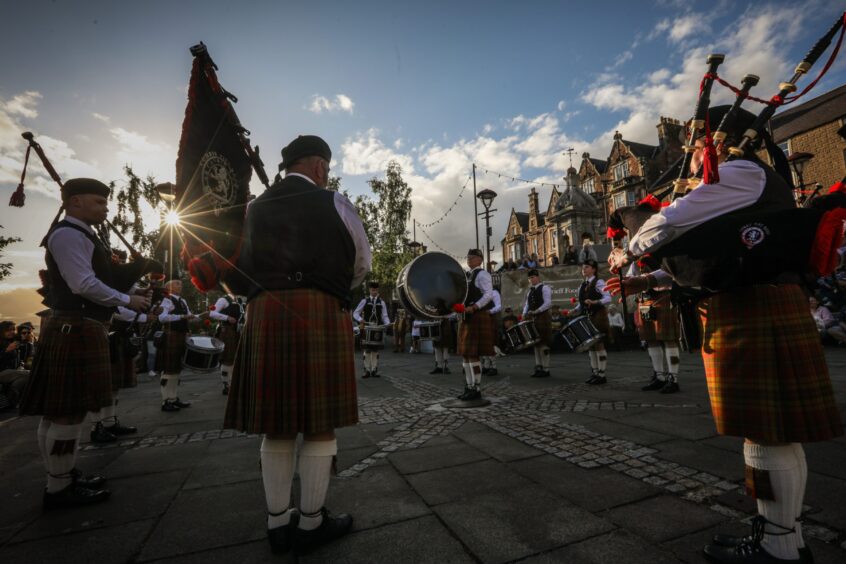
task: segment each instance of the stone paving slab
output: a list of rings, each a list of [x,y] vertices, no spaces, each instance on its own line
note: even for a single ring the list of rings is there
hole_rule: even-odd
[[[468,444],[500,462],[507,462],[541,456],[544,452],[497,432],[488,430],[472,432],[459,430],[455,434]]]
[[[135,449],[128,450],[114,462],[106,467],[106,471],[109,477],[133,476],[143,474],[190,468],[195,466],[208,449],[210,444],[207,440],[198,442],[151,448]]]
[[[261,479],[259,446],[262,440],[258,438],[239,438],[241,439],[212,441],[193,467],[190,476],[184,486],[184,490]],[[156,447],[159,449],[168,447]]]
[[[493,491],[505,491],[530,485],[529,481],[515,472],[492,460],[488,460],[480,462],[473,463],[411,475],[406,478],[411,485],[428,504],[432,506],[467,498],[474,498],[479,495]]]
[[[739,481],[744,479],[745,469],[742,455],[729,453],[719,449],[696,442],[677,439],[661,443],[657,447],[660,451],[661,458],[696,468],[696,469],[710,473],[730,481]]]
[[[403,474],[411,474],[462,465],[489,459],[489,455],[463,442],[453,439],[453,443],[440,446],[434,446],[423,448],[397,451],[390,454],[387,459]]]
[[[662,542],[721,523],[726,520],[726,517],[693,503],[669,496],[663,495],[612,509],[602,514],[605,518],[626,529],[653,542]]]
[[[611,420],[604,420],[588,416],[588,420],[583,424],[592,431],[635,442],[636,443],[648,446],[670,440],[674,438],[670,435],[636,427],[615,421]]]
[[[650,544],[629,532],[622,529],[617,529],[610,532],[549,552],[522,560],[521,564],[558,564],[566,562],[568,564],[605,564],[624,561],[630,563],[669,564],[679,562],[672,553]]]
[[[522,487],[504,488],[497,491],[463,499],[435,507],[435,511],[442,519],[481,561],[492,564],[511,561],[555,548],[611,530],[615,527],[609,522],[556,498],[550,491],[535,485]]]

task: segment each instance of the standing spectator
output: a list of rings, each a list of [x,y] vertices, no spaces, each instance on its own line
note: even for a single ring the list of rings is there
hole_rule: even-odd
[[[15,323],[11,321],[2,321],[0,325],[0,395],[4,396],[6,400],[3,407],[16,407],[22,391],[29,379],[29,371],[22,368],[23,363],[20,357],[23,344],[16,338]]]
[[[589,234],[584,234],[582,237],[582,246],[578,256],[578,263],[583,264],[588,261],[592,261],[596,262],[598,260],[596,252],[593,248],[593,244]]]
[[[578,255],[574,245],[569,245],[565,253],[563,260],[563,264],[568,265],[574,265],[578,263]]]
[[[33,324],[27,321],[18,325],[16,339],[20,343],[19,348],[19,361],[23,368],[30,370],[35,349],[35,338],[33,332]]]
[[[533,253],[529,258],[526,264],[529,269],[533,269],[538,268],[538,259],[537,254]]]
[[[551,264],[552,266],[559,265],[560,263],[557,254],[553,254],[551,258]]]

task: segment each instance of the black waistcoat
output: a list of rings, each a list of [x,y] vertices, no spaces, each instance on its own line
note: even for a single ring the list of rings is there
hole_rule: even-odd
[[[239,320],[243,314],[243,309],[241,304],[237,300],[233,300],[228,296],[224,296],[224,298],[227,302],[227,306],[223,310],[219,312],[223,315]]]
[[[476,279],[483,270],[479,267],[470,272],[467,273],[468,285],[468,293],[464,302],[465,306],[473,305],[481,299],[484,295],[481,289],[476,286]],[[493,300],[490,300],[487,305],[481,308],[483,310],[493,309]]]
[[[536,310],[542,306],[544,301],[543,298],[543,289],[544,285],[541,283],[535,288],[530,288],[527,299],[528,307],[530,311]]]
[[[249,205],[244,233],[245,238],[238,265],[252,280],[248,283],[248,300],[263,291],[303,288],[315,288],[337,297],[344,305],[348,304],[356,257],[355,243],[335,207],[335,193],[318,187],[301,177],[289,176],[277,182]]]
[[[44,303],[50,308],[56,310],[79,312],[85,316],[96,320],[105,321],[110,319],[116,308],[109,306],[102,306],[73,293],[61,275],[57,264],[48,249],[46,256],[49,288]],[[48,239],[55,230],[64,227],[74,229],[84,234],[93,243],[94,248],[91,260],[91,265],[96,277],[107,286],[112,286],[111,265],[111,253],[100,239],[80,226],[66,220],[62,220],[52,227],[48,235]]]
[[[708,221],[686,233],[657,252],[658,256],[671,253],[677,248],[694,249],[704,246],[709,250],[698,254],[697,250],[662,259],[662,268],[673,276],[675,282],[680,286],[717,292],[728,288],[773,282],[798,281],[796,274],[785,272],[782,263],[768,258],[758,259],[753,252],[742,256],[727,252],[715,257],[712,249],[727,249],[730,244],[735,244],[737,235],[729,226],[740,218],[750,218],[750,226],[754,228],[754,217],[760,213],[794,209],[796,205],[791,189],[780,175],[768,166],[756,162],[765,172],[765,186],[757,201],[751,205]],[[706,186],[698,189],[708,190]]]
[[[604,307],[604,305],[599,303],[588,306],[584,302],[588,299],[598,301],[602,299],[603,295],[597,288],[598,277],[594,277],[588,284],[587,280],[583,281],[578,290],[578,301],[581,306],[582,311],[591,313],[595,312]]]
[[[180,297],[171,294],[168,298],[174,306],[170,313],[172,315],[186,315],[188,312],[187,303]],[[188,321],[184,319],[171,322],[168,325],[170,330],[187,333],[188,331]]]
[[[364,304],[362,319],[366,322],[370,322],[374,321],[377,323],[381,323],[383,318],[383,311],[384,303],[380,297],[373,298],[369,296],[365,298],[365,306]]]

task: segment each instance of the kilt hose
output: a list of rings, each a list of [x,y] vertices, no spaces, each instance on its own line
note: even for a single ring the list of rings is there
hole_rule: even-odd
[[[221,325],[218,338],[224,343],[224,350],[220,360],[220,364],[225,365],[233,365],[240,338],[240,333],[236,325],[224,322],[221,322]]]
[[[76,315],[53,315],[45,319],[34,359],[29,382],[22,395],[20,406],[20,415],[41,415],[51,418],[84,416],[88,412],[96,412],[104,407],[112,405],[112,376],[106,323]]]
[[[465,314],[465,318],[461,322],[459,328],[459,340],[457,354],[463,357],[472,358],[477,358],[483,356],[495,356],[494,346],[494,338],[493,324],[491,323],[490,314],[483,310],[470,315]]]
[[[336,428],[354,425],[358,422],[358,412],[354,357],[354,339],[349,311],[343,310],[337,298],[315,289],[265,291],[249,302],[247,308],[247,319],[235,360],[223,426],[251,433],[282,434],[327,432]]]
[[[127,351],[128,341],[129,337],[124,334],[120,338],[120,343],[115,357],[111,359],[112,387],[113,393],[122,388],[129,388],[137,386],[137,375],[134,357],[130,357]]]
[[[535,321],[533,322],[541,340],[542,344],[548,347],[551,347],[553,334],[552,329],[552,322],[550,310],[547,310],[529,318]]]
[[[451,320],[447,318],[440,321],[440,339],[433,344],[437,348],[448,349],[448,351],[453,352],[455,351],[457,346],[455,330]]]
[[[669,292],[662,292],[657,299],[640,301],[638,305],[651,305],[655,319],[648,321],[642,319],[639,308],[635,310],[634,320],[640,340],[647,341],[677,342],[680,338],[678,313],[672,306]]]
[[[719,434],[744,437],[762,443],[812,442],[825,440],[842,435],[843,430],[819,336],[804,293],[798,285],[766,285],[762,284],[735,289],[703,299],[698,306],[703,330],[702,353],[714,420]]]
[[[165,328],[162,346],[157,349],[156,358],[156,370],[168,374],[178,374],[182,371],[183,365],[183,359],[187,347],[186,342],[187,333],[173,330]]]
[[[610,325],[607,310],[604,306],[588,314],[589,318],[598,331],[604,335],[604,339],[603,340],[606,345],[614,343],[614,337]]]

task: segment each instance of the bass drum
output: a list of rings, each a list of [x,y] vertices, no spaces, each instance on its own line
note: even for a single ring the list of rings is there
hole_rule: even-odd
[[[428,252],[416,258],[403,268],[397,278],[396,287],[401,304],[417,319],[439,319],[452,315],[454,304],[463,303],[467,296],[468,284],[464,269],[454,258],[442,252]]]

